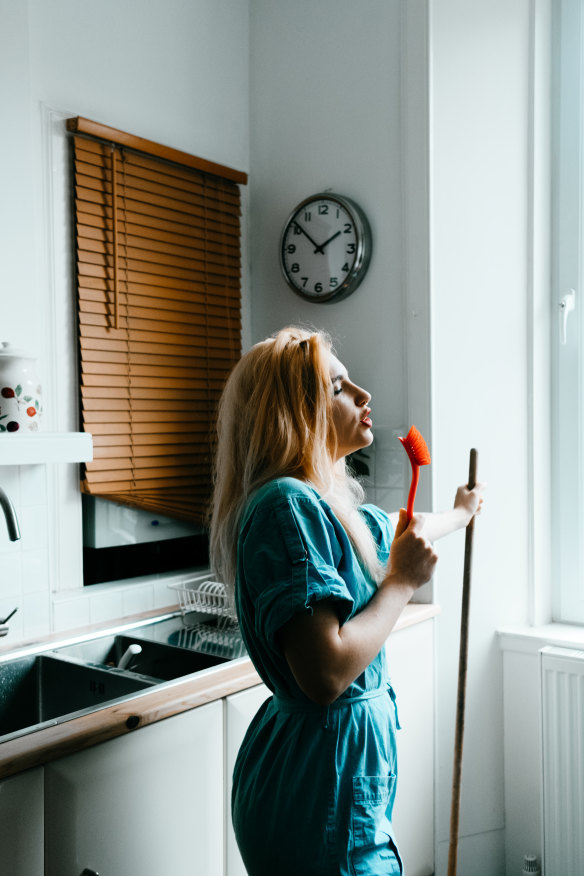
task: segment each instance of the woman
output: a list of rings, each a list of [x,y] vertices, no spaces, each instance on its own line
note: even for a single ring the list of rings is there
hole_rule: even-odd
[[[215,574],[232,588],[243,639],[259,675],[273,693],[252,721],[242,744],[233,774],[232,823],[249,876],[344,876],[348,874],[398,874],[403,872],[391,825],[396,776],[395,732],[398,725],[393,691],[386,675],[384,643],[401,612],[417,588],[429,581],[437,560],[431,541],[467,524],[480,507],[482,489],[458,488],[453,510],[437,515],[416,515],[408,525],[404,509],[395,517],[372,505],[362,505],[362,487],[346,472],[345,455],[372,443],[371,395],[352,382],[324,334],[289,327],[253,347],[238,363],[227,382],[219,409],[216,479],[211,530],[211,558]]]

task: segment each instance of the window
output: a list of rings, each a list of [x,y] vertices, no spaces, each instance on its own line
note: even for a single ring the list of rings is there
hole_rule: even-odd
[[[246,175],[79,118],[68,120],[68,129],[74,132],[73,149],[79,331],[80,385],[82,428],[94,435],[94,461],[85,466],[81,489],[86,493],[172,517],[204,524],[211,487],[212,448],[216,405],[225,380],[241,351],[240,274],[240,183],[246,183]]]
[[[553,257],[552,290],[559,326],[553,325],[552,345],[554,362],[552,432],[553,458],[552,462],[554,546],[553,566],[557,579],[552,582],[554,619],[562,621],[584,623],[584,360],[584,300],[582,291],[584,242],[583,238],[584,150],[584,45],[583,37],[584,7],[582,0],[561,0],[553,6],[554,15],[553,150],[553,199],[552,244]]]

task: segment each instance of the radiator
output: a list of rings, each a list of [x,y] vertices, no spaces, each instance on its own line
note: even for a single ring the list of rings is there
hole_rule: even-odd
[[[543,773],[543,851],[545,876],[582,876],[584,872],[584,651],[553,647],[546,647],[541,650]]]

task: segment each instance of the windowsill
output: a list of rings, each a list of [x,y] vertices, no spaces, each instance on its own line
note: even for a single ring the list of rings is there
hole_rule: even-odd
[[[559,647],[575,648],[584,648],[584,626],[555,623],[551,623],[535,627],[519,626],[503,628],[497,631],[499,638],[500,646],[503,651],[513,651],[536,654],[545,646],[552,645]]]

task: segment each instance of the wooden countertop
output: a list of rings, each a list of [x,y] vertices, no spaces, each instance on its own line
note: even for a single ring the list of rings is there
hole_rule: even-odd
[[[32,732],[0,744],[0,779],[13,775],[126,733],[260,684],[261,680],[248,657],[244,657],[200,672],[195,675],[159,685],[136,694],[123,702],[104,707],[86,715]],[[436,617],[440,610],[438,606],[409,604],[404,610],[394,629],[395,632]],[[47,642],[58,637],[47,637]]]

